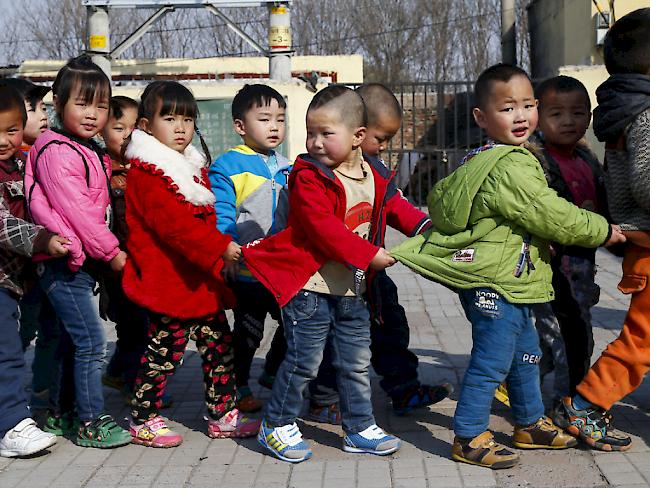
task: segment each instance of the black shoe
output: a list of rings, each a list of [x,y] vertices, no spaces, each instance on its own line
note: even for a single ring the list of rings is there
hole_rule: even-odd
[[[400,398],[393,397],[392,402],[394,413],[399,416],[403,415],[414,409],[428,406],[439,402],[448,397],[453,391],[452,385],[448,383],[444,383],[440,385],[428,385],[422,384],[418,387],[410,389]]]

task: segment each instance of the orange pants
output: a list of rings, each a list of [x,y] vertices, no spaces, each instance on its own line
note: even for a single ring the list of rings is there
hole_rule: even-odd
[[[577,392],[590,402],[606,410],[610,409],[613,404],[635,390],[641,383],[645,375],[650,369],[650,287],[648,283],[650,275],[650,248],[628,245],[623,262],[623,277],[617,288],[626,294],[632,294],[630,305],[619,337],[609,344],[595,364],[590,369],[584,379],[577,387]]]

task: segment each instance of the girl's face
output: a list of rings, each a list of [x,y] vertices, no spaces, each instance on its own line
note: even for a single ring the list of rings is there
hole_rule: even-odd
[[[59,107],[57,103],[57,98],[55,94],[54,98],[54,102],[57,108],[60,118],[65,129],[72,134],[82,139],[90,139],[99,133],[104,127],[108,121],[109,109],[109,96],[104,97],[100,95],[101,90],[97,90],[92,100],[88,100],[84,99],[78,86],[73,89],[69,98],[64,107]]]
[[[24,142],[29,145],[33,145],[38,136],[48,129],[48,114],[44,102],[41,100],[36,101],[34,106],[30,101],[25,100],[25,105],[28,116],[23,135]]]
[[[122,109],[122,116],[118,120],[111,116],[102,132],[102,136],[106,145],[108,152],[113,159],[120,159],[123,144],[131,134],[136,125],[138,112],[136,108],[131,107]]]
[[[158,102],[153,119],[143,117],[140,121],[139,127],[168,147],[182,154],[194,137],[195,119],[189,115],[169,114],[160,114],[160,107],[162,102]]]

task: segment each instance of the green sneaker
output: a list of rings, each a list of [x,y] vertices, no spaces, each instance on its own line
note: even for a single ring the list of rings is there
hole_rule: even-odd
[[[75,433],[79,420],[74,412],[65,412],[61,414],[56,414],[49,410],[42,430],[46,432],[51,433],[57,436],[67,436]]]
[[[76,444],[83,447],[108,448],[116,448],[131,443],[132,438],[130,433],[118,425],[110,415],[106,414],[102,414],[95,420],[87,424],[82,423],[79,427],[76,440]]]

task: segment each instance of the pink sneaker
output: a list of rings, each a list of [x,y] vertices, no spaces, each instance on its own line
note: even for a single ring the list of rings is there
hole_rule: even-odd
[[[164,419],[159,415],[141,425],[130,424],[129,430],[132,437],[132,443],[143,445],[148,447],[165,448],[174,447],[180,445],[183,440],[182,436],[168,428]]]
[[[238,438],[251,437],[257,434],[260,427],[261,421],[256,419],[250,419],[242,415],[243,414],[236,408],[226,413],[220,420],[208,419],[208,436],[212,438],[229,438],[233,437]]]

